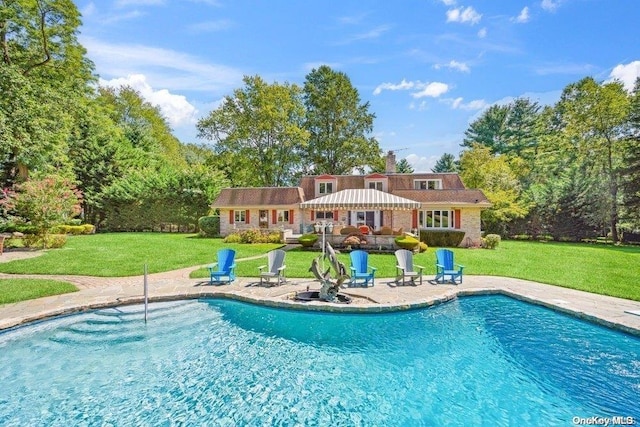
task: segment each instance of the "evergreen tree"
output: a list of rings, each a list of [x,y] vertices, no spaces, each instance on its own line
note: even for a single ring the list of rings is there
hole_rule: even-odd
[[[459,167],[454,155],[448,153],[444,153],[432,169],[432,172],[436,173],[457,172]]]

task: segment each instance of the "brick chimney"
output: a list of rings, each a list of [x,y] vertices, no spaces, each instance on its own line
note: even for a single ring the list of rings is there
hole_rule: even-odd
[[[386,158],[385,171],[386,174],[395,174],[396,172],[396,158],[394,152],[390,150],[387,154]]]

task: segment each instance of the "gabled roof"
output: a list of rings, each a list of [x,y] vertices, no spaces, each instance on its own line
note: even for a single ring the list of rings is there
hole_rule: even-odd
[[[258,188],[228,188],[222,189],[220,193],[211,206],[215,208],[232,208],[239,207],[244,208],[248,207],[271,206],[286,206],[297,205],[304,201],[304,193],[300,187],[262,187]]]
[[[355,210],[359,209],[366,210],[374,209],[379,210],[407,210],[420,208],[420,203],[413,200],[411,200],[388,193],[373,189],[348,189],[326,195],[300,204],[301,209],[328,210],[332,210],[336,209],[345,210]]]
[[[473,205],[483,207],[490,207],[491,204],[482,191],[473,189],[468,190],[463,189],[461,190],[401,190],[393,191],[394,195],[414,200],[423,204],[430,204],[463,205]]]

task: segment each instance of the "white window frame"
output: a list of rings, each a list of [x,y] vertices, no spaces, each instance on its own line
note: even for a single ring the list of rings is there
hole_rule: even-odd
[[[319,182],[318,185],[318,194],[330,194],[334,192],[333,187],[334,182]]]
[[[278,223],[280,224],[285,223],[289,224],[289,210],[277,210],[276,216],[277,222]]]
[[[451,209],[432,209],[430,210],[423,210],[419,211],[418,220],[418,224],[419,228],[424,229],[455,229],[455,211]],[[432,220],[430,225],[426,219],[429,217],[429,213]],[[443,218],[446,218],[447,225],[443,226]],[[437,217],[438,226],[435,226]]]
[[[383,181],[369,181],[367,185],[367,188],[370,189],[375,189],[380,191],[384,191],[384,185]]]
[[[438,190],[442,189],[442,179],[415,179],[414,182],[414,190]],[[424,184],[424,189],[423,187]]]
[[[244,210],[235,210],[234,213],[234,223],[238,223],[242,224],[246,223],[246,211]]]

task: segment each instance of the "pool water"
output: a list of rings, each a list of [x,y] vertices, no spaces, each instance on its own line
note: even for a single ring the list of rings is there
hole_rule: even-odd
[[[335,314],[282,310],[226,300],[206,300],[151,304],[148,324],[143,321],[143,307],[137,306],[106,309],[35,324],[0,334],[0,426],[139,425],[319,425],[367,425],[372,426],[445,425],[571,425],[573,417],[640,417],[640,339],[502,296],[464,297],[429,309],[383,314]]]

